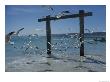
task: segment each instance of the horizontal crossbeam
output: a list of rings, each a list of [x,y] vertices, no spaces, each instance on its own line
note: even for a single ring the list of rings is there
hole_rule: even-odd
[[[88,12],[83,14],[78,14],[66,15],[62,16],[58,18],[56,17],[52,17],[48,18],[49,21],[50,20],[56,20],[63,19],[72,18],[76,18],[81,16],[85,16],[83,17],[88,16],[92,16],[92,12]],[[38,22],[47,21],[47,19],[47,18],[41,18],[43,19],[38,19]]]

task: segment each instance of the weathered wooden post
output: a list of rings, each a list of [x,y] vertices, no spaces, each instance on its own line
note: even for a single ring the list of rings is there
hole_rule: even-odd
[[[79,15],[80,27],[80,38],[79,36],[80,40],[80,56],[84,56],[84,12],[85,14],[84,10],[79,10]]]
[[[51,56],[51,33],[50,20],[50,15],[49,15],[47,16],[46,17],[46,30],[47,42],[47,53],[49,56],[50,58]]]
[[[51,32],[50,21],[51,23],[50,15],[49,15],[47,16],[45,17],[47,18],[38,19],[38,22],[46,21],[46,33],[47,45],[47,51],[48,57],[51,57]]]

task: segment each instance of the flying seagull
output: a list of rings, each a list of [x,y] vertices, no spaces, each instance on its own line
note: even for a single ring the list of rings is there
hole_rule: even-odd
[[[68,11],[63,11],[61,12],[57,15],[55,16],[58,18],[59,18],[65,15],[70,14],[72,13]]]
[[[18,35],[20,31],[21,31],[25,28],[23,28],[19,29],[16,33],[15,31],[9,33],[5,35],[5,43],[6,43],[10,42],[11,36],[14,35]]]
[[[16,32],[11,32],[5,35],[5,43],[11,42],[10,41],[11,36]]]

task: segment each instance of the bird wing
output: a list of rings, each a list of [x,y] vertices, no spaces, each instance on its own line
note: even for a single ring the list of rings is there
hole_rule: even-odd
[[[18,35],[20,31],[21,31],[25,28],[23,28],[19,29],[16,33],[16,35]]]

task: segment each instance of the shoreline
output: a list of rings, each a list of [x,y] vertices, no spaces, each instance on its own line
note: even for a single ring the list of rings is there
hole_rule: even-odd
[[[106,58],[102,57],[106,55],[101,56],[95,55],[97,56],[93,55],[86,55],[85,59],[84,57],[82,61],[81,60],[79,55],[71,55],[73,56],[68,57],[70,56],[66,57],[51,58],[43,57],[33,56],[21,58],[12,62],[8,63],[5,64],[5,71],[8,72],[106,72]]]

